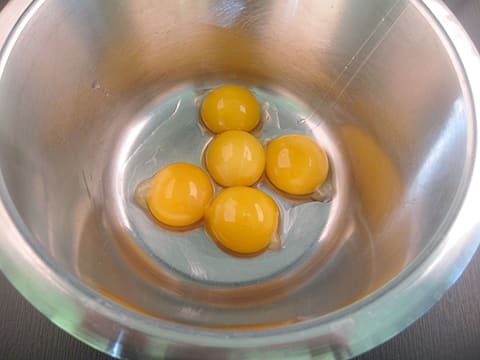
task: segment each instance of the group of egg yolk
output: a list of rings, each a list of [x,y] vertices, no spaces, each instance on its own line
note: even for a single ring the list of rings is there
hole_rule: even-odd
[[[173,163],[159,170],[151,181],[151,187],[146,200],[150,212],[161,223],[179,229],[191,226],[204,219],[207,232],[223,249],[239,254],[246,255],[256,254],[267,248],[277,231],[280,213],[275,201],[267,194],[251,186],[258,182],[265,171],[268,180],[278,189],[290,195],[309,195],[326,180],[329,171],[328,158],[320,146],[308,136],[295,134],[281,136],[269,142],[266,150],[256,137],[249,133],[257,127],[260,121],[260,107],[254,95],[242,86],[226,85],[217,88],[208,93],[202,103],[200,114],[203,124],[216,135],[208,145],[204,154],[204,164],[211,177],[216,183],[224,188],[213,199],[214,189],[207,173],[199,167],[188,163]]]

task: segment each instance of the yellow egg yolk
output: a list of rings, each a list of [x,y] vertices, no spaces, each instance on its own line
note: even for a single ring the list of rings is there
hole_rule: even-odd
[[[247,132],[235,130],[231,130],[216,136],[208,146],[205,155],[205,161],[207,169],[214,180],[219,184],[226,187],[235,186],[248,186],[254,184],[262,176],[265,166],[265,152],[261,143],[253,136]]]
[[[276,234],[279,220],[279,211],[277,206],[273,199],[265,193],[259,190],[248,187],[233,187],[222,190],[212,202],[206,212],[205,219],[206,228],[208,232],[222,247],[235,253],[246,255],[257,253],[267,248],[273,238]]]
[[[322,148],[312,139],[305,135],[290,134],[278,137],[270,142],[267,147],[266,154],[266,174],[271,183],[280,190],[293,195],[306,195],[314,192],[317,187],[323,184],[327,177],[329,169],[328,158]]]
[[[242,87],[233,85],[225,85],[217,88],[208,93],[203,102],[201,108],[201,117],[206,127],[214,133],[220,133],[229,130],[238,130],[251,131],[256,127],[260,120],[260,107],[254,95],[248,90]]]
[[[153,216],[161,223],[174,227],[183,227],[191,225],[202,219],[213,194],[213,187],[207,174],[200,168],[194,165],[186,163],[174,163],[165,167],[158,171],[151,181],[151,187],[147,197],[147,205]]]

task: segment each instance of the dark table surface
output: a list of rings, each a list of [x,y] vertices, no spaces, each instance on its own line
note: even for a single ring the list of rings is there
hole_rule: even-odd
[[[412,360],[443,359],[480,360],[480,252],[478,252],[460,279],[430,311],[406,330],[384,344],[357,358],[357,360],[384,360],[407,359]],[[0,360],[45,359],[51,360],[70,359],[106,360],[111,358],[81,343],[55,326],[33,308],[8,282],[3,275],[0,275]],[[455,13],[480,49],[480,0],[447,0],[446,2]],[[0,7],[5,1],[0,0]]]

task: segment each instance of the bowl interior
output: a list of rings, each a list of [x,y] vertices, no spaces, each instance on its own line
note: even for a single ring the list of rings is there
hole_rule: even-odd
[[[460,80],[447,45],[425,17],[408,1],[364,1],[357,3],[338,1],[136,1],[53,0],[42,3],[20,33],[5,64],[0,85],[0,167],[11,199],[44,254],[95,291],[131,309],[156,318],[200,327],[233,329],[275,327],[322,317],[369,295],[401,273],[424,249],[440,240],[451,219],[451,213],[466,174],[468,125]],[[277,252],[268,252],[257,258],[239,259],[225,254],[207,239],[202,229],[179,234],[160,230],[133,201],[137,184],[171,161],[189,161],[201,165],[201,152],[209,138],[198,125],[199,104],[206,91],[221,83],[236,83],[249,87],[261,102],[264,125],[257,135],[264,140],[285,132],[307,133],[324,146],[332,164],[331,185],[335,192],[331,202],[298,203],[279,199],[284,215],[285,248]]]

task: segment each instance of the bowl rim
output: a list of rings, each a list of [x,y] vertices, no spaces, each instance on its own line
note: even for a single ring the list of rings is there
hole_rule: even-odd
[[[480,241],[480,220],[475,217],[476,199],[480,199],[480,157],[477,142],[480,137],[480,58],[475,47],[456,18],[440,0],[410,0],[411,4],[425,17],[435,31],[449,53],[457,74],[465,99],[470,137],[467,144],[468,154],[467,162],[469,171],[464,174],[460,188],[442,229],[447,234],[443,236],[439,230],[435,239],[398,275],[381,288],[352,304],[320,318],[267,330],[213,330],[172,323],[135,312],[93,291],[55,263],[35,241],[16,209],[0,171],[0,227],[3,233],[0,239],[0,268],[13,285],[33,306],[61,328],[88,345],[116,357],[122,356],[122,346],[129,346],[128,334],[140,334],[149,345],[146,349],[149,355],[162,353],[169,345],[215,349],[243,352],[256,349],[272,351],[278,356],[288,357],[292,350],[305,351],[318,345],[330,344],[329,350],[343,358],[358,355],[391,338],[425,313],[459,277],[475,253]],[[0,13],[0,80],[3,75],[9,57],[20,34],[46,0],[11,0]],[[101,323],[106,335],[99,335],[93,323]],[[359,330],[358,323],[366,324]]]

